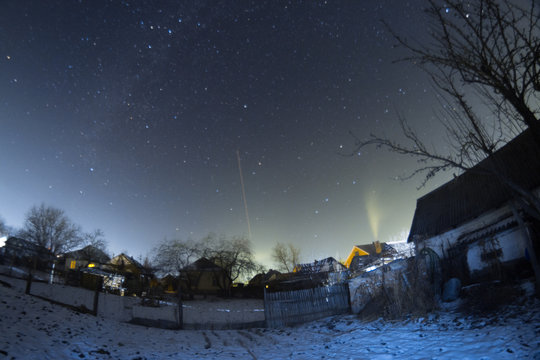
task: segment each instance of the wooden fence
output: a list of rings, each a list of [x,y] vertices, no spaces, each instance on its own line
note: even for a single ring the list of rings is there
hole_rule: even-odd
[[[350,312],[350,306],[348,285],[344,283],[330,286],[291,291],[273,292],[265,292],[265,318],[267,327],[276,328],[302,323],[319,319],[325,317]]]

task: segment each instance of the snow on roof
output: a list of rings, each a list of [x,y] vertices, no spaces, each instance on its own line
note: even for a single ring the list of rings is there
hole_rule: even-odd
[[[438,235],[458,226],[488,211],[502,206],[513,195],[506,186],[493,175],[494,171],[501,174],[517,185],[525,189],[534,189],[540,186],[540,145],[535,141],[531,131],[527,130],[498,150],[489,158],[483,160],[471,169],[429,193],[418,199],[409,236],[408,242],[414,242],[414,237],[419,235],[420,239]]]

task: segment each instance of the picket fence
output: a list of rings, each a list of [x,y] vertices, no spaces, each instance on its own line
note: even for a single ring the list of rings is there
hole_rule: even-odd
[[[298,324],[315,320],[329,316],[346,313],[350,311],[349,291],[348,285],[346,283],[328,286],[299,290],[275,292],[265,292],[265,318],[267,327],[276,328]]]

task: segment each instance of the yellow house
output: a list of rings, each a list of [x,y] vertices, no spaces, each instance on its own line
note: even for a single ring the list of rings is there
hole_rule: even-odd
[[[136,276],[142,276],[147,275],[147,269],[143,268],[145,267],[132,257],[122,253],[116,256],[110,260],[109,264],[109,268],[114,271],[119,273],[126,274],[132,274]]]
[[[368,256],[380,254],[382,251],[384,243],[382,244],[378,241],[376,241],[371,244],[363,245],[354,245],[350,253],[345,262],[345,267],[349,268],[352,261],[356,256]]]

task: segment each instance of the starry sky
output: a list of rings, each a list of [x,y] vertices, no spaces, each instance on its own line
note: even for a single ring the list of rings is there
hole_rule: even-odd
[[[429,140],[438,143],[441,136],[433,114],[438,105],[427,76],[411,64],[395,61],[407,53],[399,47],[381,20],[408,38],[421,42],[427,39],[428,24],[423,13],[423,1],[201,1],[5,0],[0,3],[0,216],[12,227],[20,227],[31,206],[44,203],[61,209],[86,231],[102,228],[112,253],[127,252],[135,257],[144,256],[163,238],[198,239],[211,232],[228,236],[248,236],[248,224],[244,208],[237,153],[240,157],[253,246],[257,259],[271,268],[270,251],[277,241],[299,246],[303,262],[326,257],[346,258],[353,245],[405,239],[412,220],[416,199],[443,182],[440,178],[418,191],[420,179],[404,182],[395,179],[415,168],[414,160],[370,147],[350,157],[339,154],[353,152],[354,142],[348,131],[365,138],[370,132],[400,138],[398,111]]]

